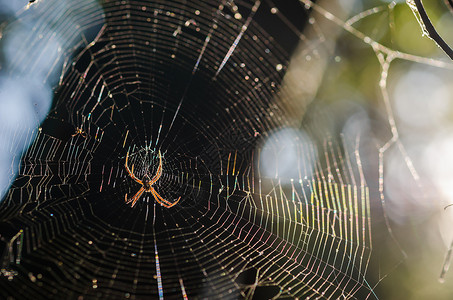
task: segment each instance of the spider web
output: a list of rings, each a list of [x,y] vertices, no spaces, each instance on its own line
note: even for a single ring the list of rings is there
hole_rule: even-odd
[[[370,194],[362,159],[362,134],[339,134],[326,128],[331,115],[319,110],[314,100],[327,60],[332,57],[334,40],[340,31],[347,32],[374,51],[382,69],[376,84],[381,90],[390,138],[373,150],[379,168],[372,184],[385,209],[384,180],[384,159],[388,150],[396,144],[416,182],[418,175],[399,138],[386,86],[389,64],[398,59],[448,68],[448,64],[391,50],[354,27],[355,23],[377,11],[365,11],[344,22],[347,12],[326,3],[305,1],[282,4],[269,1],[136,1],[70,2],[41,0],[25,6],[2,30],[6,38],[16,25],[27,24],[23,47],[39,49],[58,47],[54,57],[48,54],[42,79],[54,94],[50,111],[43,121],[37,116],[34,125],[23,130],[12,128],[4,131],[21,142],[13,141],[8,151],[12,153],[26,149],[19,163],[16,157],[8,173],[12,185],[5,195],[1,209],[1,238],[3,245],[1,288],[3,296],[46,298],[201,298],[377,298],[374,286],[388,274],[368,275],[373,251]],[[132,196],[142,187],[125,172],[126,154],[136,177],[154,176],[158,166],[158,150],[162,153],[162,176],[153,186],[164,199],[178,204],[170,208],[162,207],[150,193],[144,193],[133,208],[125,203],[125,195]],[[20,78],[42,67],[39,62],[45,51],[25,50],[14,54],[6,72]],[[389,221],[385,218],[387,233],[396,242]]]

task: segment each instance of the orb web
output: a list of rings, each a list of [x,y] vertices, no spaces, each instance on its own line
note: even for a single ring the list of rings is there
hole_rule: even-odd
[[[390,145],[397,144],[415,178],[416,172],[398,137],[386,90],[387,70],[394,58],[437,66],[443,63],[390,50],[353,27],[359,20],[379,11],[365,11],[344,22],[328,8],[310,1],[295,1],[288,6],[267,1],[101,1],[41,1],[26,5],[3,30],[6,37],[15,24],[31,24],[23,45],[59,46],[55,56],[50,56],[43,82],[52,87],[53,97],[51,108],[44,121],[26,132],[31,144],[10,170],[12,185],[4,197],[1,208],[2,275],[0,284],[3,296],[18,295],[27,298],[93,297],[112,298],[214,298],[225,299],[250,298],[333,298],[375,297],[373,285],[366,280],[372,252],[369,188],[363,173],[359,137],[333,136],[319,123],[329,123],[329,116],[315,112],[312,101],[321,77],[310,66],[322,68],[322,56],[331,55],[329,39],[333,33],[323,28],[326,20],[374,50],[382,68],[380,82],[392,139],[375,149],[379,164],[379,190],[383,201],[383,157]],[[152,193],[144,192],[133,208],[125,202],[125,195],[133,196],[141,187],[125,170],[125,159],[129,154],[129,165],[138,179],[155,174],[159,163],[158,153],[162,153],[162,176],[152,185],[161,197],[170,202],[180,201],[170,209],[160,205]],[[25,51],[28,55],[16,53],[8,69],[15,74],[26,74],[36,68],[40,53]],[[294,57],[302,57],[303,64],[309,71],[302,73],[292,67]],[[292,80],[298,82],[297,88],[287,83]],[[12,136],[20,138],[11,128]]]

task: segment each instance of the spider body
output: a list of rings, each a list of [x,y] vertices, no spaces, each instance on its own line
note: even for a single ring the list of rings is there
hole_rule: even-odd
[[[72,137],[74,137],[78,135],[79,135],[86,139],[87,137],[87,135],[85,131],[81,128],[77,127],[76,130],[76,131],[73,135],[72,133]]]
[[[152,188],[153,190],[151,180],[148,175],[145,175],[143,179],[142,178],[143,188],[144,188],[146,192],[151,192]]]
[[[151,179],[148,174],[145,174],[142,180],[138,179],[134,174],[134,165],[132,165],[132,169],[129,169],[128,164],[128,160],[129,152],[127,152],[125,164],[126,171],[133,180],[142,185],[142,186],[139,190],[132,198],[128,199],[125,193],[125,200],[126,204],[132,203],[131,206],[133,207],[137,201],[141,196],[145,192],[150,192],[158,203],[167,208],[169,208],[177,204],[181,198],[180,196],[175,202],[171,202],[166,200],[160,196],[154,188],[153,185],[158,181],[162,174],[162,158],[160,150],[158,154],[159,158],[159,165],[155,175]]]

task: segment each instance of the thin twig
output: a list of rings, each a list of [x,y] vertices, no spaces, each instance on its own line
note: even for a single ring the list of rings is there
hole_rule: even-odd
[[[444,1],[446,5],[449,9],[452,14],[453,12],[453,0],[444,0]]]
[[[449,46],[440,36],[437,32],[430,20],[425,10],[421,0],[414,0],[421,19],[422,20],[429,35],[439,46],[453,61],[453,51]],[[452,1],[453,0],[451,0],[447,0],[449,1],[449,6]]]

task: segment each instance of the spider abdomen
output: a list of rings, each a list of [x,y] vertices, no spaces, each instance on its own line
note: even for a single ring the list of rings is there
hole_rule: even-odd
[[[143,182],[143,186],[144,188],[147,192],[151,191],[152,187],[152,185],[149,180],[144,179],[142,182]]]

